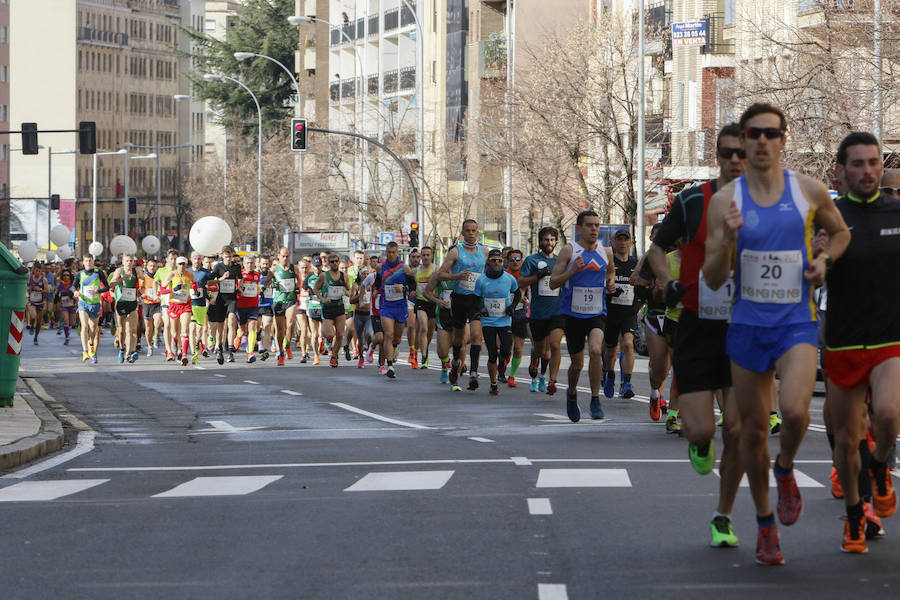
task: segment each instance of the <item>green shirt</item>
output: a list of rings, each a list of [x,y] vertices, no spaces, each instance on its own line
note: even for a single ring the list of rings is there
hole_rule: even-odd
[[[296,274],[291,264],[287,270],[283,268],[277,263],[274,268],[276,281],[275,286],[274,303],[288,304],[297,303]]]

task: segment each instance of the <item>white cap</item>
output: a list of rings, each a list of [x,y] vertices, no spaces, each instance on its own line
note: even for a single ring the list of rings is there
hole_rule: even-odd
[[[176,264],[185,264],[189,263],[187,258],[183,256],[179,256],[176,260]]]

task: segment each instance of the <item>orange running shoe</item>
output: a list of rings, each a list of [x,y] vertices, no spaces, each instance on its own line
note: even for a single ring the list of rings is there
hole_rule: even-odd
[[[313,364],[315,365],[319,365],[320,363],[320,359],[319,355],[316,355],[314,358]]]
[[[285,348],[288,360],[292,360],[293,358],[293,353],[289,343]]]
[[[868,553],[865,534],[866,526],[866,520],[864,516],[857,520],[849,517],[845,518],[844,531],[841,544],[841,551],[848,553]]]
[[[885,536],[885,532],[880,518],[875,514],[874,509],[871,503],[863,501],[862,503],[863,511],[866,521],[866,531],[865,535],[867,540]]]
[[[842,486],[838,475],[834,466],[832,466],[831,473],[829,477],[831,482],[831,493],[834,498],[839,499],[844,497]]]
[[[651,396],[649,404],[649,413],[651,418],[654,422],[658,422],[661,417],[661,410],[660,405],[659,398],[652,398]]]
[[[780,547],[777,529],[775,525],[767,525],[769,526],[759,528],[757,547],[755,558],[758,564],[773,565],[784,565],[784,559]]]
[[[418,369],[419,366],[418,363],[416,355],[413,353],[411,353],[409,363],[411,368],[414,369]]]
[[[325,352],[325,343],[323,339],[319,344],[319,354],[324,354]]]
[[[513,388],[517,387],[517,384],[515,380],[515,377],[511,376],[509,376],[507,382],[508,387]]]
[[[278,356],[277,362],[277,366],[284,366],[285,364],[285,356],[282,354]]]
[[[887,468],[881,473],[877,473],[873,470],[869,470],[874,484],[873,489],[873,504],[876,515],[883,518],[891,516],[895,511],[897,503],[896,493],[893,487],[889,468]]]

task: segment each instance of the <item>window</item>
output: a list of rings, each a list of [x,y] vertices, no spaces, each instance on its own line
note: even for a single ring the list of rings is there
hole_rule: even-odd
[[[8,120],[8,106],[4,104],[0,104],[0,121],[4,122]]]
[[[724,26],[730,26],[735,25],[736,0],[725,0],[724,11]]]
[[[0,82],[7,82],[8,80],[8,67],[5,65],[0,65]]]
[[[4,25],[0,27],[0,43],[8,43],[8,27]]]

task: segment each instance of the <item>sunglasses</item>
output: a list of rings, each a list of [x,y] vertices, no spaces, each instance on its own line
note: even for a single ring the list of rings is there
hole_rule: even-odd
[[[493,258],[489,258],[489,261],[494,262],[503,262],[503,258],[501,257],[495,257]]]
[[[515,258],[509,258],[508,260],[511,262],[519,262],[523,259],[521,257],[517,257]]]
[[[761,135],[765,135],[766,138],[770,140],[780,139],[784,136],[785,131],[779,128],[773,127],[767,127],[763,128],[757,127],[747,127],[744,133],[745,137],[752,139],[758,139]]]
[[[900,197],[900,187],[895,187],[883,186],[879,188],[880,192],[891,195]]]
[[[339,260],[329,260],[328,262],[331,264],[336,264],[340,262]]]
[[[731,159],[735,155],[742,159],[746,158],[746,151],[742,148],[732,148],[724,147],[718,149],[717,152],[718,156],[724,159]]]

